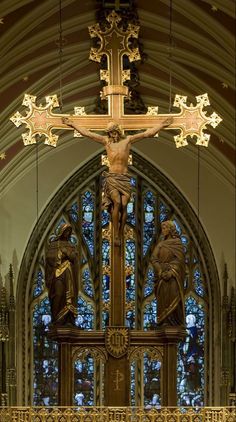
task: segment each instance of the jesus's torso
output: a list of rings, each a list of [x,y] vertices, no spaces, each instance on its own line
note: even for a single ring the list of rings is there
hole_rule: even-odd
[[[109,172],[120,174],[124,174],[128,173],[128,160],[129,156],[130,146],[126,139],[122,139],[121,141],[117,142],[107,142],[105,146],[107,152],[107,156],[109,161]]]

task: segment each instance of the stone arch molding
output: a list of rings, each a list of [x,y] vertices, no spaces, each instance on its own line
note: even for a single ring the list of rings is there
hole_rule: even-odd
[[[55,222],[62,211],[64,206],[75,194],[89,183],[102,172],[101,163],[101,155],[98,154],[84,165],[72,175],[56,193],[45,209],[31,235],[24,253],[20,268],[17,284],[16,302],[17,306],[17,336],[18,340],[17,365],[18,404],[28,406],[30,370],[30,340],[32,333],[29,311],[29,300],[31,288],[31,282],[35,265],[37,261],[37,256]],[[209,359],[207,378],[207,383],[211,387],[207,405],[213,405],[219,396],[214,381],[214,375],[216,368],[220,368],[220,353],[213,342],[215,338],[219,338],[220,332],[220,284],[214,257],[210,244],[201,224],[187,200],[168,178],[157,168],[136,152],[132,151],[133,161],[132,173],[142,176],[151,187],[159,191],[173,207],[178,215],[185,223],[190,235],[199,251],[208,286],[209,298],[209,316],[208,321],[209,341],[208,347]]]

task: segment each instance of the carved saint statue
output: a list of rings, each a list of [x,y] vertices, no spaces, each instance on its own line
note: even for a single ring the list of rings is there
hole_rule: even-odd
[[[110,212],[114,229],[114,244],[119,246],[121,237],[126,222],[127,214],[127,205],[130,199],[131,191],[130,180],[130,176],[128,172],[128,161],[130,149],[132,143],[142,139],[152,137],[161,129],[168,126],[172,122],[172,118],[166,118],[158,125],[141,133],[136,134],[123,137],[120,126],[114,122],[109,123],[106,131],[108,135],[104,136],[93,132],[79,126],[73,120],[73,118],[64,118],[63,123],[77,130],[80,134],[104,145],[106,150],[109,163],[109,171],[103,173],[104,177],[104,187],[103,185],[104,194],[103,207]]]
[[[157,299],[158,306],[157,304],[158,313],[157,322],[160,327],[162,324],[176,326],[178,325],[185,326],[184,299],[183,293],[185,274],[185,258],[183,246],[176,228],[175,223],[169,220],[163,222],[161,225],[163,239],[155,246],[151,259],[151,261],[155,275],[155,292]]]
[[[52,317],[52,322],[55,324],[74,324],[77,313],[77,297],[78,289],[77,285],[78,275],[78,259],[76,247],[70,243],[69,239],[72,232],[72,228],[70,224],[63,224],[60,228],[58,236],[50,243],[46,252],[46,258],[45,279],[50,301]]]

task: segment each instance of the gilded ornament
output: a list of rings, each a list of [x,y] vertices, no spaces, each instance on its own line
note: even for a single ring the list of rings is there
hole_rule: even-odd
[[[106,330],[105,337],[105,341],[106,349],[110,355],[111,355],[116,358],[118,358],[126,354],[128,350],[129,342],[129,329],[126,327],[107,327]]]

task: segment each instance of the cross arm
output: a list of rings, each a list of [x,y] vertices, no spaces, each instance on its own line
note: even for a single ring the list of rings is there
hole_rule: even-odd
[[[133,143],[144,138],[149,138],[154,136],[163,128],[167,127],[173,122],[173,118],[172,117],[168,117],[166,118],[162,118],[162,120],[160,120],[160,123],[151,128],[146,130],[143,132],[128,136],[127,139],[129,143]]]
[[[80,126],[73,117],[65,117],[63,118],[62,119],[62,123],[74,129],[80,133],[81,135],[89,138],[93,140],[94,141],[101,143],[104,145],[106,142],[106,137],[91,131],[85,128]]]
[[[206,133],[207,125],[211,125],[214,129],[222,120],[214,111],[209,117],[206,112],[203,108],[210,105],[207,93],[196,97],[197,104],[194,107],[193,104],[187,105],[187,97],[178,95],[175,96],[174,107],[180,108],[180,113],[162,114],[158,114],[158,107],[148,107],[148,111],[146,115],[122,115],[119,121],[122,127],[128,130],[140,130],[147,129],[146,131],[135,135],[131,135],[131,143],[142,138],[154,136],[158,131],[165,120],[171,118],[171,123],[162,127],[168,130],[177,129],[180,133],[174,136],[175,143],[177,148],[188,145],[187,138],[191,138],[195,137],[197,145],[207,146],[210,138],[210,134]]]
[[[85,137],[92,134],[94,140],[98,142],[102,142],[102,138],[101,135],[95,134],[90,130],[103,131],[111,120],[111,115],[87,115],[84,110],[84,107],[75,107],[75,114],[72,116],[66,114],[54,113],[52,108],[58,108],[59,106],[57,95],[47,96],[45,105],[40,104],[36,105],[36,96],[25,94],[22,104],[30,109],[23,115],[17,111],[10,119],[18,128],[23,124],[26,126],[27,132],[22,134],[24,145],[30,145],[36,143],[37,137],[43,137],[45,140],[45,144],[56,147],[58,138],[54,131],[60,129],[73,129],[62,121],[65,119],[71,117],[78,128],[82,129]],[[81,136],[77,130],[73,136]],[[85,130],[89,131],[85,135]]]
[[[84,136],[87,136],[97,142],[105,144],[106,137],[92,131],[103,131],[111,120],[116,121],[120,124],[123,130],[133,131],[142,130],[147,131],[133,135],[128,138],[128,142],[135,142],[142,138],[152,137],[162,128],[179,130],[179,134],[174,137],[177,149],[188,144],[187,138],[196,136],[198,145],[208,146],[210,135],[205,132],[206,126],[210,125],[215,128],[222,120],[214,111],[209,117],[203,107],[210,105],[207,94],[204,94],[196,97],[197,103],[195,106],[186,104],[187,97],[176,95],[175,99],[174,106],[180,108],[180,113],[164,114],[158,114],[158,107],[149,107],[147,115],[126,115],[119,113],[115,117],[112,113],[105,115],[87,115],[82,107],[75,107],[75,114],[71,116],[64,114],[57,114],[53,113],[52,109],[59,106],[56,95],[46,97],[46,106],[36,105],[36,97],[25,94],[23,105],[28,106],[30,111],[25,115],[21,115],[18,111],[9,119],[18,127],[25,123],[28,132],[22,134],[24,144],[29,145],[35,143],[38,136],[44,136],[45,140],[45,144],[56,146],[58,137],[53,130],[72,128],[63,122],[69,116],[73,123],[73,128],[76,128],[75,136],[79,136],[78,131]],[[171,122],[167,127],[164,122],[168,122],[171,117]]]

